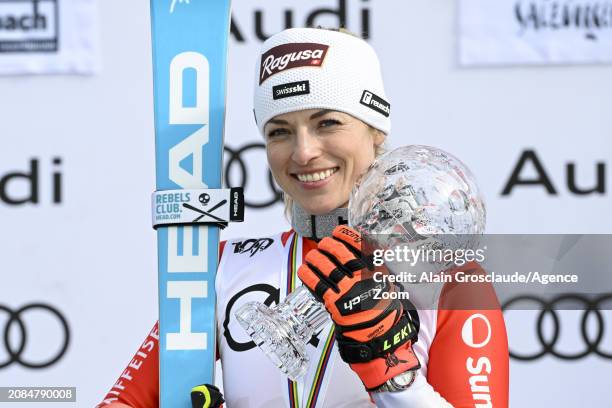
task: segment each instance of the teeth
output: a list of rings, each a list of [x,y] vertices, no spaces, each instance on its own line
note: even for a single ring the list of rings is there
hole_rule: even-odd
[[[319,172],[303,174],[297,174],[297,177],[300,181],[305,182],[310,182],[323,180],[331,176],[338,169],[327,169],[327,170]]]

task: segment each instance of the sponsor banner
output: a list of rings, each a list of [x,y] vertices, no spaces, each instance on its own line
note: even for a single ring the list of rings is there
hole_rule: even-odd
[[[612,0],[460,0],[459,5],[459,57],[461,65],[544,64],[565,64],[608,63],[612,62]]]
[[[73,74],[91,74],[98,69],[99,63],[97,37],[95,0],[0,0],[0,74],[52,74],[56,73]]]

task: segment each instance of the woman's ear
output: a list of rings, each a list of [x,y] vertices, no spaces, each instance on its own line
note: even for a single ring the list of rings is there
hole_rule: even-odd
[[[381,131],[377,129],[376,129],[374,133],[374,145],[377,146],[381,146],[384,142],[386,138],[386,134]]]

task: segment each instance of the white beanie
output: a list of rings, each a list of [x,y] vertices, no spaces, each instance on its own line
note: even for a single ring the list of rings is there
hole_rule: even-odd
[[[266,40],[262,46],[261,57],[257,64],[254,97],[254,112],[257,125],[262,135],[265,124],[275,116],[294,111],[310,109],[329,109],[347,113],[387,134],[390,130],[390,107],[384,90],[379,60],[373,48],[364,40],[346,33],[324,29],[310,28],[293,28],[282,31]]]

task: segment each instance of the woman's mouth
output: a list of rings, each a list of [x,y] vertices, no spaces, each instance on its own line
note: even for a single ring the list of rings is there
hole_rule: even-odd
[[[311,182],[325,180],[337,171],[338,167],[325,170],[313,172],[303,173],[296,173],[295,175],[298,180],[304,182]]]
[[[292,176],[301,182],[302,185],[307,188],[311,187],[315,188],[324,185],[329,178],[339,170],[339,166],[327,169],[301,173],[293,173]]]

